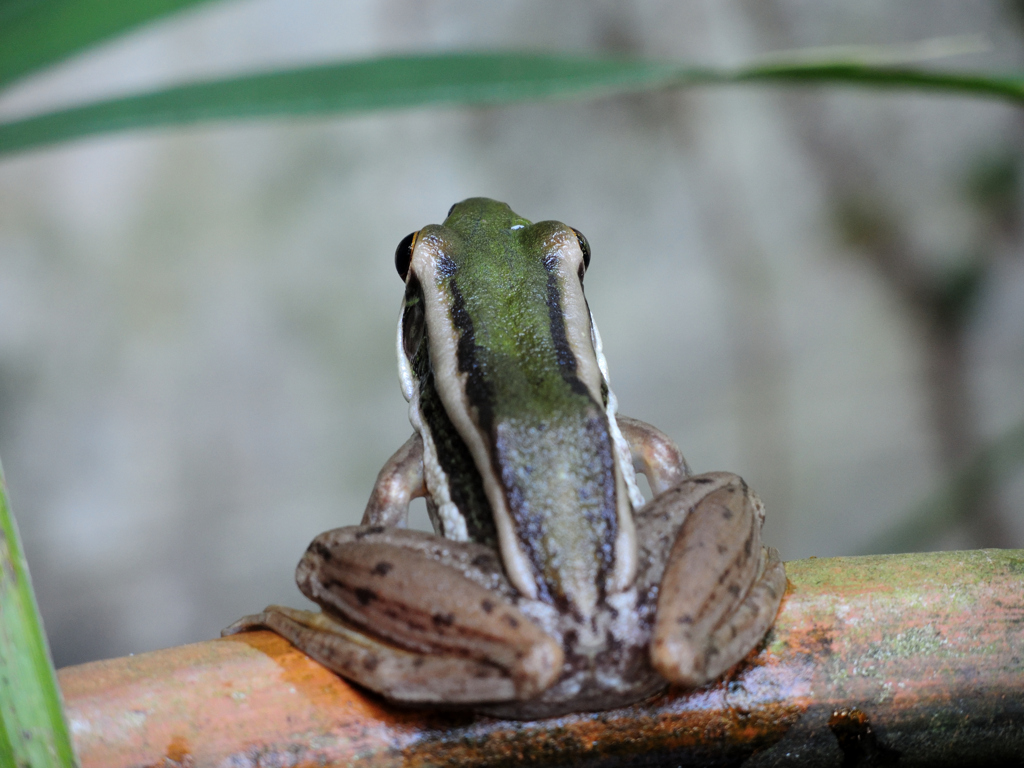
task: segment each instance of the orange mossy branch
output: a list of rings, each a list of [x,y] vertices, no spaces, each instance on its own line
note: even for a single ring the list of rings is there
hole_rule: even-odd
[[[777,623],[764,646],[722,681],[695,692],[673,690],[648,702],[619,710],[524,723],[468,715],[396,709],[358,691],[269,632],[258,632],[64,669],[58,672],[76,747],[84,768],[167,765],[196,766],[432,766],[697,764],[804,765],[1019,763],[1024,760],[1024,551],[980,550],[963,552],[803,560],[787,563],[789,586]]]

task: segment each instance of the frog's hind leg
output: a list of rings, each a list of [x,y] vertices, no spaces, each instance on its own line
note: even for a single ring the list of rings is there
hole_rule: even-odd
[[[267,628],[279,634],[319,663],[346,678],[395,701],[411,703],[467,703],[517,700],[517,693],[512,678],[498,666],[473,659],[426,654],[409,651],[366,634],[323,612],[315,612],[271,605],[261,613],[244,617],[221,632],[225,636],[254,629]]]
[[[762,546],[760,536],[764,515],[762,503],[738,476],[728,473],[709,473],[688,478],[657,497],[642,510],[647,518],[683,519],[673,539],[660,582],[655,623],[651,641],[651,660],[654,667],[671,682],[697,687],[715,678],[742,659],[764,636],[774,619],[786,586],[785,571],[776,551]]]
[[[761,641],[775,620],[787,584],[784,566],[775,547],[762,547],[757,577],[747,594],[729,617],[716,628],[705,648],[705,662],[702,676],[692,678],[704,682],[717,678],[742,659]],[[681,677],[678,682],[686,683],[687,677]]]
[[[462,704],[521,700],[532,697],[552,684],[562,670],[562,647],[513,604],[514,591],[507,583],[495,553],[480,544],[450,541],[422,532],[376,526],[357,526],[330,531],[315,538],[300,563],[296,575],[301,590],[324,609],[320,614],[271,606],[262,614],[242,620],[245,625],[228,628],[237,631],[259,625],[270,627],[336,672],[395,701]]]

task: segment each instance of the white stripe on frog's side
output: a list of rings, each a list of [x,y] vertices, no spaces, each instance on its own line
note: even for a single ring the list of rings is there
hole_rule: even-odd
[[[429,429],[424,429],[419,408],[419,395],[418,391],[410,405],[410,420],[415,428],[420,434],[423,441],[423,458],[426,484],[441,523],[442,531],[439,533],[448,539],[456,541],[470,541],[465,518],[451,499],[447,474],[440,465],[432,435]]]
[[[420,435],[423,445],[424,476],[428,491],[437,511],[443,529],[437,533],[448,539],[458,541],[469,541],[465,518],[451,499],[447,475],[438,461],[436,449],[431,431],[424,428],[419,402],[419,384],[413,377],[410,363],[405,355],[402,331],[405,306],[404,300],[399,318],[397,340],[399,375],[404,396],[409,403],[409,418],[413,427]]]
[[[591,314],[590,321],[593,348],[607,391],[607,403],[606,412],[619,470],[617,491],[621,499],[624,491],[628,494],[629,505],[620,505],[620,524],[628,533],[621,533],[615,543],[616,564],[623,563],[616,571],[617,580],[608,591],[612,593],[624,591],[632,585],[638,566],[638,547],[633,513],[644,505],[645,501],[637,483],[630,450],[617,423],[617,399],[610,385],[607,361],[603,353],[603,346],[599,332]],[[622,506],[630,506],[629,510],[623,513]]]
[[[611,388],[607,362],[603,352],[603,344],[597,327],[591,314],[592,342],[600,370],[606,384],[608,393],[607,413],[610,430],[614,439],[618,463],[628,490],[629,498],[634,510],[638,510],[646,503],[642,493],[639,489],[629,447],[619,428],[616,420],[617,408],[617,400]]]
[[[411,402],[417,390],[416,382],[413,376],[410,362],[405,355],[403,335],[403,324],[405,309],[405,300],[403,300],[399,315],[397,333],[397,352],[399,375],[402,393],[407,402]]]

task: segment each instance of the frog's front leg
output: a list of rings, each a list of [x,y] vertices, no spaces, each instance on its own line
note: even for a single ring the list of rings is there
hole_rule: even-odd
[[[419,433],[414,433],[389,459],[379,472],[361,521],[363,525],[373,525],[403,527],[407,525],[409,503],[415,498],[427,496],[423,462],[423,442]]]
[[[657,429],[636,420],[620,418],[619,423],[638,470],[645,473],[656,496],[637,513],[638,535],[647,567],[640,572],[640,587],[658,586],[656,616],[650,647],[652,665],[670,682],[697,687],[719,676],[746,655],[760,641],[773,622],[786,586],[785,570],[775,549],[762,546],[760,536],[764,518],[764,506],[741,478],[731,473],[715,472],[689,477],[685,463],[673,442]]]
[[[655,497],[678,484],[692,473],[683,455],[672,439],[653,426],[637,419],[619,414],[615,417],[620,431],[627,443],[635,469],[646,477],[652,492]]]

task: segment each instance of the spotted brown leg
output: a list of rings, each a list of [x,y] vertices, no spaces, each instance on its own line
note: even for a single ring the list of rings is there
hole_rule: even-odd
[[[716,678],[740,660],[760,641],[774,620],[786,585],[785,571],[776,550],[761,545],[760,533],[764,518],[763,505],[740,477],[729,473],[709,473],[689,478],[651,502],[666,505],[678,504],[686,518],[675,537],[660,584],[655,624],[651,644],[651,664],[671,682],[696,687]]]
[[[245,618],[225,630],[229,633],[261,626],[270,627],[331,669],[395,701],[462,703],[509,701],[531,698],[550,685],[561,671],[562,651],[558,643],[523,614],[510,599],[513,595],[493,550],[470,542],[450,542],[427,533],[377,526],[356,526],[333,530],[316,537],[297,568],[297,580],[302,591],[323,608],[322,614],[270,606],[261,614]]]

